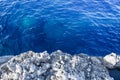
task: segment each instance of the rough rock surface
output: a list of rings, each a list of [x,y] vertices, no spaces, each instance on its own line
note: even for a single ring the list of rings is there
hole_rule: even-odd
[[[7,62],[1,65],[0,68],[0,80],[114,80],[113,78],[109,76],[109,73],[107,68],[110,67],[111,69],[111,65],[109,64],[112,64],[112,68],[116,66],[120,63],[119,62],[118,60],[116,64],[116,54],[113,54],[113,53],[104,57],[105,58],[99,57],[89,56],[85,54],[69,55],[71,54],[64,53],[59,50],[50,54],[49,54],[46,52],[39,53],[35,53],[31,51],[26,52],[16,56],[12,58]],[[112,62],[113,60],[114,62]],[[107,67],[106,65],[107,63]],[[115,61],[114,60],[115,58]]]

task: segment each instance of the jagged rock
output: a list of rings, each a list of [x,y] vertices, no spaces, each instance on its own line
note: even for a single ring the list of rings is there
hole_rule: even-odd
[[[46,51],[41,53],[35,53],[31,51],[23,53],[12,58],[6,63],[1,66],[0,69],[0,79],[3,80],[114,80],[113,78],[109,76],[108,70],[105,65],[104,63],[103,65],[104,60],[106,60],[106,64],[109,64],[107,62],[109,58],[105,57],[106,58],[90,56],[84,54],[72,55],[65,53],[64,53],[59,50],[57,51],[50,54],[49,55]]]
[[[110,53],[112,54],[106,55],[103,59],[104,61],[104,65],[110,69],[116,68],[120,68],[120,56],[114,53]]]

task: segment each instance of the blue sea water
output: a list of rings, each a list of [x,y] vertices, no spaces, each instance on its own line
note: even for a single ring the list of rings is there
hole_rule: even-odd
[[[94,55],[103,56],[112,52],[114,52],[118,54],[120,54],[120,0],[0,0],[0,56],[5,55],[16,55],[22,52],[29,51],[27,50],[32,50],[36,52],[47,50],[48,52],[52,52],[59,49],[65,52],[72,53],[70,54],[85,53],[90,55]]]

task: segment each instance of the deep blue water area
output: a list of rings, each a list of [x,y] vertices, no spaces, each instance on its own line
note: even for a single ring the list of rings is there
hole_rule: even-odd
[[[115,79],[113,80],[120,80],[120,68],[119,70],[117,69],[111,69],[113,70],[109,70],[109,75]]]
[[[32,50],[36,52],[47,50],[48,52],[52,52],[59,49],[65,52],[72,53],[70,54],[85,53],[91,55],[97,55],[101,56],[114,52],[118,54],[120,54],[120,0],[0,0],[0,56],[5,55],[16,55],[22,52],[29,51],[27,50]]]

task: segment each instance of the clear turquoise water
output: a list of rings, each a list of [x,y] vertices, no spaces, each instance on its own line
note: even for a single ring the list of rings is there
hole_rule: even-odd
[[[51,52],[59,49],[65,52],[67,52],[71,54],[84,53],[91,55],[102,55],[102,56],[110,53],[113,52],[120,54],[120,1],[118,0],[0,0],[0,55],[9,55],[13,54],[15,55],[25,51],[32,50],[36,52],[38,52],[46,50],[49,52]]]

